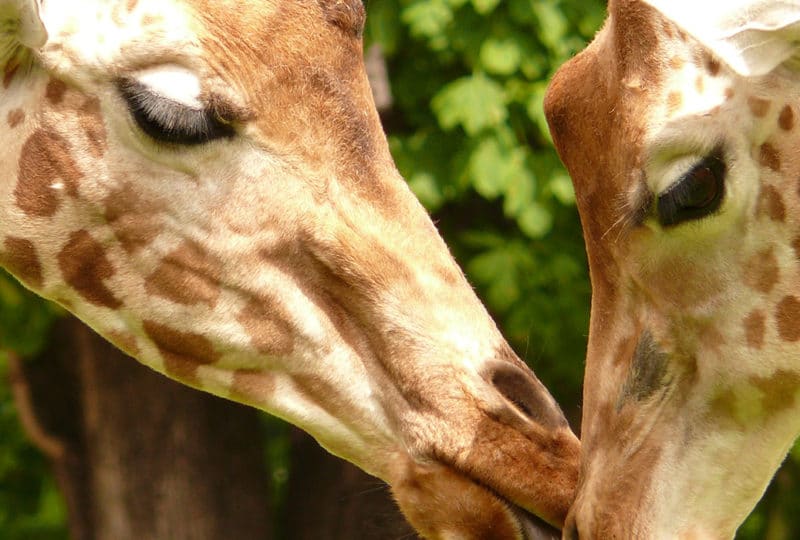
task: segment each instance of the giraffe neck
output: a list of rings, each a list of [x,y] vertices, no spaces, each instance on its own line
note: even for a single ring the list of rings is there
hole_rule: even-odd
[[[800,431],[800,348],[800,260],[797,249],[800,206],[797,116],[800,112],[795,68],[778,63],[772,71],[756,75],[737,72],[717,54],[645,3],[621,0],[611,4],[609,21],[590,47],[557,75],[548,95],[548,114],[559,150],[574,179],[592,268],[593,304],[585,383],[583,430],[583,478],[567,531],[614,536],[729,538],[756,503]],[[690,24],[699,20],[689,4],[677,2],[688,15]],[[608,522],[625,523],[624,528],[604,528]]]

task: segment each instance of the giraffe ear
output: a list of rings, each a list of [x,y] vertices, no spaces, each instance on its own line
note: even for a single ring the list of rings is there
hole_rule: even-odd
[[[708,48],[738,73],[745,76],[758,76],[768,74],[781,65],[790,60],[800,61],[800,3],[796,0],[727,0],[716,2],[700,0],[642,0],[652,6],[668,19],[675,23]]]
[[[25,47],[37,49],[43,46],[47,40],[47,32],[40,15],[40,0],[0,0],[0,24],[2,24],[2,33],[13,33],[13,38]]]

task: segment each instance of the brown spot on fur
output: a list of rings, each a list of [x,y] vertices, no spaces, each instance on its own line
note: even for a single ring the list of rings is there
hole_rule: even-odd
[[[275,392],[276,382],[274,374],[266,370],[238,370],[233,373],[233,380],[230,390],[230,396],[233,400],[250,404],[257,406],[269,403],[271,395]]]
[[[51,78],[46,86],[45,95],[46,100],[55,106],[61,103],[65,94],[67,87],[65,83],[58,79]]]
[[[25,118],[25,114],[23,110],[18,108],[16,108],[8,112],[7,120],[9,127],[14,128],[23,122]]]
[[[675,56],[671,57],[668,63],[669,63],[669,67],[676,70],[681,69],[685,64],[685,60],[679,56]]]
[[[115,309],[121,307],[122,303],[107,287],[104,282],[115,274],[115,270],[106,255],[104,247],[92,237],[88,231],[80,230],[71,234],[68,242],[58,254],[59,267],[65,282],[74,288],[76,292],[89,302],[99,306]]]
[[[237,320],[242,326],[250,337],[253,344],[261,353],[276,356],[285,356],[291,353],[294,348],[294,330],[290,322],[292,318],[290,313],[278,302],[272,299],[265,297],[261,298],[252,298],[238,315]]]
[[[138,192],[130,182],[126,182],[109,194],[104,201],[105,212],[104,217],[112,228],[121,246],[127,253],[131,254],[144,247],[156,238],[161,230],[162,224],[159,215],[159,205],[154,202],[149,201]]]
[[[133,335],[127,332],[110,331],[105,333],[105,337],[118,348],[130,356],[136,358],[140,352],[137,342],[137,338]]]
[[[793,408],[795,404],[797,393],[800,388],[800,374],[791,371],[779,369],[772,375],[768,377],[752,377],[748,380],[762,392],[762,405],[765,414],[770,415]]]
[[[724,94],[725,97],[727,101],[731,100],[735,96],[735,92],[733,88],[729,87],[725,89]]]
[[[743,281],[749,287],[757,291],[764,293],[769,293],[778,281],[779,277],[779,272],[778,263],[773,248],[769,247],[751,256],[745,263],[743,269]]]
[[[757,213],[758,217],[767,216],[773,221],[780,222],[784,222],[786,217],[786,209],[779,191],[771,185],[766,185],[762,187],[757,206]]]
[[[216,362],[220,356],[214,349],[212,342],[203,335],[190,332],[184,332],[151,320],[143,320],[143,328],[146,334],[153,342],[159,350],[165,362],[165,369],[168,374],[180,380],[187,381],[196,381],[196,368],[201,365],[207,365]]]
[[[682,107],[683,100],[682,93],[675,91],[668,93],[667,102],[667,108],[669,114],[673,114]]]
[[[743,322],[747,344],[750,348],[761,349],[764,343],[765,325],[765,317],[763,313],[757,310],[756,310],[747,315]]]
[[[101,113],[99,100],[95,97],[87,100],[84,104],[78,111],[78,117],[80,125],[84,132],[89,142],[89,149],[93,156],[98,158],[104,155],[107,145],[107,137],[104,122]]]
[[[769,143],[763,143],[759,149],[759,161],[761,165],[765,166],[774,171],[779,171],[781,166],[781,160],[780,155],[776,149]]]
[[[769,110],[771,102],[765,99],[753,96],[749,96],[747,100],[748,106],[751,112],[754,116],[758,118],[762,118],[766,116]]]
[[[733,422],[740,428],[744,428],[745,426],[742,420],[737,413],[737,408],[738,398],[734,390],[730,386],[716,392],[710,403],[709,409],[709,413],[714,423],[718,423],[722,420]]]
[[[60,204],[59,194],[61,190],[52,186],[63,183],[63,191],[73,197],[77,196],[77,183],[84,176],[71,156],[69,146],[66,140],[58,134],[40,129],[33,133],[23,145],[20,155],[18,181],[14,192],[17,206],[30,216],[49,217],[55,214]]]
[[[795,253],[795,257],[799,262],[800,260],[800,236],[794,238],[792,242],[792,247]]]
[[[199,245],[185,240],[181,245],[163,258],[160,264],[152,274],[147,278],[145,286],[147,292],[183,305],[205,304],[212,308],[216,305],[220,292],[219,272],[218,263],[212,259]]]
[[[130,12],[134,10],[138,3],[138,0],[127,0],[126,7],[127,11]]]
[[[789,131],[793,129],[794,123],[794,116],[792,108],[790,105],[786,105],[781,111],[778,120],[779,127],[785,131]]]
[[[792,342],[800,340],[800,302],[795,296],[785,296],[778,305],[775,314],[778,332],[781,339],[785,341]]]
[[[702,94],[704,91],[704,80],[702,75],[698,75],[696,78],[695,83],[695,87],[697,91],[697,92]]]
[[[709,56],[706,62],[706,69],[709,74],[713,77],[717,76],[719,74],[721,67],[720,62],[716,58]]]
[[[3,249],[0,253],[0,266],[4,267],[24,283],[35,289],[40,289],[43,284],[43,276],[42,267],[34,244],[30,241],[25,239],[9,236],[4,240]]]

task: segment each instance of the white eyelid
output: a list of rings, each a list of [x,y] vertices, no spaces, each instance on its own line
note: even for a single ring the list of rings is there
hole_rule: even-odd
[[[689,154],[672,159],[666,162],[652,164],[648,169],[648,186],[652,192],[657,196],[665,191],[705,158],[705,156]]]
[[[134,78],[152,92],[157,95],[194,109],[203,109],[203,104],[200,100],[201,86],[198,76],[187,69],[177,65],[166,64],[137,72]]]

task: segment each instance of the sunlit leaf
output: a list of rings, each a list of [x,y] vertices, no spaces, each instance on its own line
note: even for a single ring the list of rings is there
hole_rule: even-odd
[[[484,129],[500,124],[506,120],[508,113],[505,103],[505,96],[502,86],[485,75],[480,73],[471,76],[463,77],[445,86],[431,101],[431,106],[437,117],[442,128],[448,130],[458,125],[462,126],[468,135],[475,135]]]

